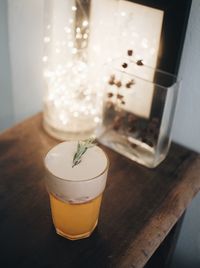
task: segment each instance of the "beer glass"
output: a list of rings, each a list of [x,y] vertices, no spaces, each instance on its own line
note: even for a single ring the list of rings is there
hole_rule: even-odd
[[[103,192],[105,188],[109,163],[107,156],[101,148],[96,145],[88,149],[82,157],[81,162],[74,167],[72,162],[78,143],[77,141],[69,141],[67,142],[62,142],[51,149],[47,154],[45,158],[46,175],[45,180],[50,199],[50,203],[53,221],[57,234],[69,239],[74,240],[89,237],[97,225]]]

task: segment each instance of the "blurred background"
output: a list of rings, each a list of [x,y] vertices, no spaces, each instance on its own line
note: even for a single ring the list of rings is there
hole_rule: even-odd
[[[42,68],[43,42],[43,12],[44,0],[0,0],[0,132],[26,118],[42,110],[43,86]],[[181,86],[174,124],[173,131],[173,140],[178,143],[198,152],[200,152],[200,122],[199,118],[200,112],[200,51],[199,47],[200,41],[200,0],[193,0],[191,8],[181,60],[178,76],[181,81]],[[171,267],[200,267],[200,196],[197,196],[187,211],[182,226],[181,231],[173,258]]]

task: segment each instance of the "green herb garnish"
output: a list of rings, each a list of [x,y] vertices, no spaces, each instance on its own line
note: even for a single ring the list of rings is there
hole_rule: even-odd
[[[83,154],[87,151],[87,149],[92,147],[96,144],[94,142],[95,138],[89,138],[89,139],[82,141],[78,141],[77,150],[75,154],[74,153],[72,168],[77,165],[81,162],[81,158]]]

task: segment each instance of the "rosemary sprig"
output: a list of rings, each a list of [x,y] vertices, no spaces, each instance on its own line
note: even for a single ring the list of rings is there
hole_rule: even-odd
[[[89,139],[82,141],[78,141],[77,150],[75,154],[74,155],[73,159],[72,168],[77,165],[81,162],[81,158],[83,154],[87,151],[87,149],[92,147],[96,144],[94,142],[95,138],[89,138]]]

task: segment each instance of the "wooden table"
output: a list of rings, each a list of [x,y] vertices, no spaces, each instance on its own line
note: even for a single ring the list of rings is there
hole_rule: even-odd
[[[47,151],[58,142],[47,135],[42,129],[42,116],[39,114],[4,132],[0,136],[0,267],[34,267],[53,268],[90,267],[94,268],[119,267],[127,267],[138,268],[144,266],[175,224],[200,188],[200,158],[197,154],[177,145],[173,145],[167,158],[158,168],[151,170],[141,166],[103,146],[109,157],[111,164],[106,191],[103,200],[99,225],[91,237],[78,241],[69,241],[57,235],[52,224],[48,196],[43,182],[44,173],[43,158]]]

